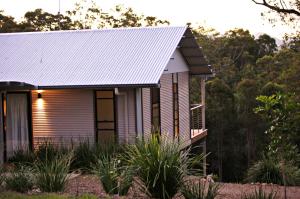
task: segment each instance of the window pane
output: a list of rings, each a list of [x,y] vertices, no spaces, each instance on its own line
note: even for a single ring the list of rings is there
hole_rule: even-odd
[[[100,130],[102,131],[98,131],[98,143],[105,143],[103,144],[111,143],[115,141],[115,132],[111,130]]]
[[[114,121],[114,108],[113,99],[97,99],[97,120],[100,121]]]

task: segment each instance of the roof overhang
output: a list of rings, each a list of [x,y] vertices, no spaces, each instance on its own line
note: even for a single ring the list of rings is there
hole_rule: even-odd
[[[15,90],[13,91],[22,90],[30,90],[37,89],[37,86],[23,82],[13,81],[0,81],[0,90]]]
[[[187,28],[178,46],[178,47],[190,69],[191,74],[194,75],[200,75],[209,76],[213,75],[212,69],[210,65],[208,63],[206,58],[202,52],[202,50],[199,46],[190,28]]]

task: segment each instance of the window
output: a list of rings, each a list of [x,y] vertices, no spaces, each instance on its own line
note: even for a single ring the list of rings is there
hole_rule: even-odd
[[[160,89],[158,88],[151,88],[151,120],[152,130],[155,132],[160,133]]]
[[[174,138],[180,139],[179,138],[179,108],[178,91],[178,74],[176,73],[172,75],[173,99],[173,120]]]
[[[96,141],[102,143],[113,142],[115,139],[115,133],[116,135],[115,128],[115,122],[114,101],[114,92],[110,90],[108,91],[96,91],[96,130],[97,128],[96,137]]]

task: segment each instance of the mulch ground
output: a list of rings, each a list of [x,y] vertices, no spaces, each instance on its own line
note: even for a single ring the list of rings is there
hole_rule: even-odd
[[[284,198],[284,187],[276,185],[268,184],[241,184],[225,183],[221,183],[220,191],[220,195],[217,199],[240,199],[242,194],[248,193],[248,194],[253,192],[261,186],[265,192],[269,192],[273,191],[277,192],[277,198],[280,199]],[[101,198],[107,198],[107,195],[103,189],[102,185],[97,177],[92,175],[79,175],[69,180],[65,190],[65,193],[75,196],[78,196],[84,194],[93,194]],[[131,188],[127,196],[125,197],[119,197],[115,196],[112,198],[135,199],[140,199],[144,198],[147,199],[148,197],[136,188]],[[287,187],[287,199],[300,199],[300,187]],[[174,199],[179,199],[184,198],[177,195]]]

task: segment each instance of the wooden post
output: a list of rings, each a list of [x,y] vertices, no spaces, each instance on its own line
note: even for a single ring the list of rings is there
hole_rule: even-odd
[[[207,163],[206,158],[207,157],[204,157],[203,162],[203,175],[206,176],[207,174],[207,170],[206,169]],[[202,144],[203,150],[203,152],[204,156],[207,156],[206,155],[207,151],[206,150],[206,138],[204,138],[204,140]]]
[[[202,108],[201,106],[202,118],[202,130],[205,130],[205,79],[203,76],[201,79],[201,102]]]

